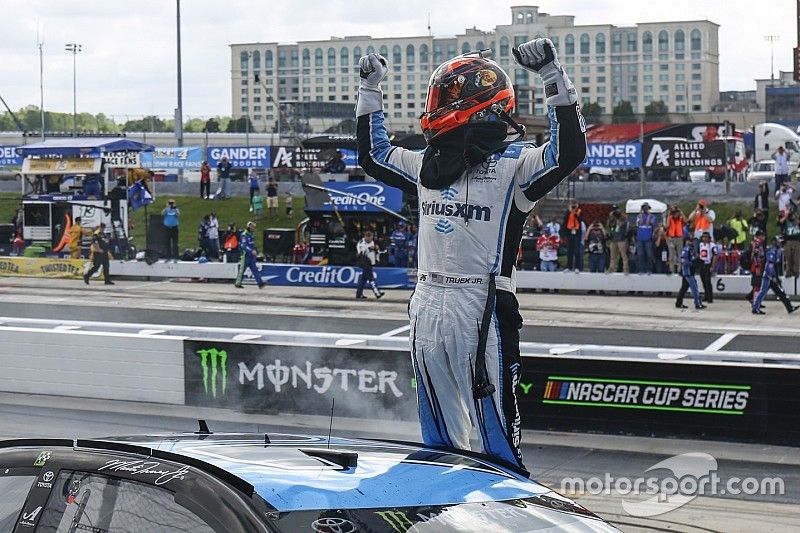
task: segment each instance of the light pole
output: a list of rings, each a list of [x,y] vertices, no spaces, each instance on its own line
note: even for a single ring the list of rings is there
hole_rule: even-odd
[[[65,51],[71,52],[73,55],[73,137],[77,137],[77,111],[76,88],[76,59],[77,53],[82,51],[82,45],[77,43],[69,43],[65,45]]]
[[[774,88],[774,46],[775,42],[780,40],[780,35],[765,35],[764,40],[770,42],[771,58],[771,82],[770,86]]]
[[[182,102],[182,70],[181,47],[181,32],[180,9],[180,0],[176,0],[176,44],[177,66],[177,107],[175,111],[175,131],[177,142],[177,146],[183,146],[183,128],[182,115],[183,111]],[[183,182],[183,168],[178,168],[179,181]]]
[[[40,108],[41,130],[41,138],[43,142],[45,138],[45,116],[43,100],[43,42],[39,38],[37,28],[37,44],[39,52],[40,80]]]

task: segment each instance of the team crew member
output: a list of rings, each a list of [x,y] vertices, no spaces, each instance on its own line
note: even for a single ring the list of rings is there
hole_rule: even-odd
[[[391,233],[390,238],[392,253],[393,266],[402,268],[406,268],[408,265],[408,256],[407,247],[410,236],[406,228],[405,222],[401,220],[397,224],[396,229]]]
[[[712,241],[709,232],[703,232],[698,252],[699,258],[700,276],[703,287],[704,299],[706,303],[713,303],[713,287],[711,281],[712,273],[716,263],[719,252],[716,244]]]
[[[375,295],[376,299],[379,299],[385,294],[378,289],[376,282],[373,268],[377,261],[380,252],[377,244],[373,239],[373,232],[366,231],[363,238],[357,243],[358,265],[363,270],[357,286],[356,299],[367,299],[363,294],[364,286],[369,285]]]
[[[686,292],[690,288],[696,310],[706,308],[701,301],[697,284],[692,270],[696,260],[695,251],[692,238],[688,237],[684,239],[684,245],[681,252],[680,263],[682,279],[682,283],[676,299],[675,307],[685,309],[686,307],[682,302]]]
[[[254,232],[256,225],[254,222],[250,221],[246,224],[246,228],[241,234],[239,241],[240,256],[238,274],[234,285],[238,288],[243,288],[242,282],[245,270],[249,268],[259,288],[263,288],[265,284],[262,279],[261,274],[257,266],[257,249],[255,243]]]
[[[88,286],[90,278],[102,267],[105,281],[105,285],[113,285],[109,270],[109,260],[111,257],[109,240],[105,237],[105,231],[106,225],[101,222],[93,234],[91,247],[93,266],[84,274],[83,279]]]
[[[69,231],[69,239],[70,257],[73,259],[81,259],[81,243],[83,236],[91,234],[90,230],[84,229],[81,225],[81,217],[75,217],[74,221]]]
[[[779,237],[774,237],[770,248],[766,251],[763,277],[760,288],[752,303],[752,314],[765,314],[761,307],[761,304],[769,289],[773,291],[784,305],[788,313],[790,314],[797,310],[800,306],[793,305],[783,289],[780,283],[777,272],[777,264],[779,263],[781,255],[780,250],[781,246]]]
[[[478,52],[461,55],[440,65],[432,75],[421,125],[428,144],[424,153],[391,146],[384,126],[383,100],[380,84],[389,70],[385,58],[374,53],[360,59],[361,79],[356,111],[359,161],[367,174],[419,197],[418,283],[410,305],[412,362],[415,370],[422,435],[426,445],[469,449],[471,425],[477,428],[482,450],[504,464],[524,471],[520,449],[520,417],[516,396],[520,377],[519,332],[522,322],[515,296],[514,266],[525,220],[533,205],[579,165],[586,153],[585,127],[576,102],[576,90],[561,67],[551,40],[539,38],[512,50],[521,67],[539,74],[544,82],[550,125],[550,141],[539,147],[527,142],[506,142],[509,126],[522,135],[525,131],[508,116],[515,103],[513,84],[501,67]]]

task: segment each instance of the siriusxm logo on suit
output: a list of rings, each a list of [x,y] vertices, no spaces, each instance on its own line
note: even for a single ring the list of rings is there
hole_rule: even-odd
[[[350,266],[324,266],[276,264],[269,263],[260,265],[260,270],[263,280],[270,285],[283,286],[349,287],[355,289],[362,273],[361,268]],[[379,267],[374,269],[376,280],[381,288],[409,288],[413,286],[409,278],[408,270],[403,268],[387,268]],[[249,272],[245,274],[244,281],[254,283],[252,276]]]

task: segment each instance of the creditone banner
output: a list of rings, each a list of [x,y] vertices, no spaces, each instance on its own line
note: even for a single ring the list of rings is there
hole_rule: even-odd
[[[321,184],[328,189],[330,197],[330,203],[324,203],[319,212],[328,213],[334,213],[334,204],[339,212],[387,213],[376,206],[380,206],[398,213],[402,208],[403,196],[400,190],[381,183],[365,182],[338,182],[328,181]]]
[[[21,166],[23,161],[23,156],[17,154],[16,150],[20,145],[0,145],[0,166]]]
[[[210,166],[214,169],[224,156],[225,156],[234,168],[271,168],[271,147],[263,145],[252,145],[250,146],[210,146],[207,150],[207,159]]]
[[[45,278],[58,278],[79,279],[83,276],[86,260],[80,259],[38,258],[14,257],[2,257],[0,260],[0,276],[32,277]]]
[[[644,167],[649,168],[700,168],[725,166],[725,141],[720,140],[704,141],[684,141],[678,140],[656,141],[645,141],[644,147],[645,161]]]
[[[795,390],[800,373],[797,369],[726,365],[640,362],[568,358],[528,357],[524,362],[518,399],[524,427],[539,429],[633,434],[665,437],[706,438],[796,445],[800,440],[800,403]]]
[[[250,412],[283,412],[329,416],[332,402],[335,398],[335,415],[340,416],[391,420],[395,419],[416,420],[417,407],[413,372],[407,352],[299,346],[282,346],[265,344],[186,340],[184,346],[185,405],[235,409]]]
[[[615,144],[595,143],[589,143],[587,146],[587,154],[585,159],[581,166],[588,167],[600,167],[621,169],[628,168],[639,168],[641,165],[641,143],[635,143]]]
[[[203,147],[185,146],[183,147],[155,147],[155,150],[151,152],[142,152],[140,156],[142,167],[150,169],[199,169],[203,160]]]
[[[260,265],[260,272],[264,281],[270,285],[355,288],[363,271],[359,267],[351,266],[329,266],[278,264],[267,263]],[[414,277],[409,275],[409,270],[402,268],[378,267],[373,269],[377,284],[381,289],[396,288],[414,288]],[[243,279],[244,282],[254,283],[252,275],[248,269]]]

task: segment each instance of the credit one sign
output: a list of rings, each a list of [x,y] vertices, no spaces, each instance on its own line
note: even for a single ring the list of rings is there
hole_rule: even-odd
[[[362,274],[361,268],[352,266],[326,266],[279,264],[260,264],[260,271],[263,279],[271,285],[284,286],[301,286],[324,287],[355,288]],[[375,267],[374,272],[377,285],[381,288],[413,288],[413,282],[409,275],[409,270],[403,268]],[[248,270],[244,278],[244,282],[255,282]]]
[[[623,169],[624,168],[639,168],[641,165],[641,143],[635,143],[615,144],[595,143],[589,143],[587,146],[587,153],[586,158],[581,166],[590,167],[599,167]]]
[[[142,167],[152,169],[199,169],[203,159],[203,151],[201,147],[190,147],[157,147],[151,152],[142,152],[140,156]]]
[[[20,146],[16,145],[0,145],[0,166],[22,166],[23,156],[17,154],[16,149]]]
[[[355,182],[323,182],[322,186],[326,187],[330,196],[330,203],[323,204],[321,212],[329,213],[334,212],[334,205],[339,212],[386,213],[381,207],[396,212],[402,210],[402,192],[398,189],[379,183]]]
[[[209,147],[207,151],[207,159],[209,164],[213,169],[218,164],[223,156],[227,158],[232,167],[237,168],[271,168],[271,150],[270,146],[263,145],[253,146],[224,146],[220,147],[214,146]]]

